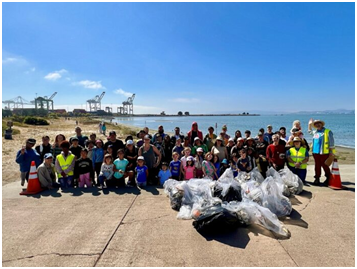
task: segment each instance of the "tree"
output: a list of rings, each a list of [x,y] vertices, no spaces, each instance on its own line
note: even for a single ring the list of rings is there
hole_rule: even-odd
[[[186,115],[184,116],[189,116],[190,115],[188,111],[187,110],[184,114]]]
[[[166,111],[162,111],[160,115],[164,115],[162,116],[166,115],[165,112]]]
[[[181,111],[179,111],[178,114],[179,116],[183,116],[183,112]]]
[[[245,111],[244,113],[243,111],[243,115],[246,115]]]

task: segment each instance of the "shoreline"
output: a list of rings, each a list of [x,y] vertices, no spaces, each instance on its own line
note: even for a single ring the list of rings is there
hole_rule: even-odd
[[[260,116],[260,114],[195,114],[185,115],[169,114],[165,115],[155,114],[136,114],[130,115],[118,114],[114,114],[113,112],[113,117],[125,117],[123,118],[132,117],[200,117],[223,116]]]

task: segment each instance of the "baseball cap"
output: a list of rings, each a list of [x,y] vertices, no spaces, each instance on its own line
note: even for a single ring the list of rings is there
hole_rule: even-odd
[[[53,155],[50,153],[46,153],[44,156],[45,159],[52,158],[53,158]]]
[[[139,156],[137,160],[145,160],[143,156]]]
[[[234,139],[233,138],[229,138],[228,140],[230,143],[230,141],[234,142]]]
[[[194,158],[191,156],[190,155],[187,159],[187,161],[194,161]]]
[[[272,128],[272,125],[267,125],[267,128]]]
[[[195,137],[194,140],[194,141],[199,140],[201,139],[199,137]]]
[[[223,159],[221,163],[224,164],[228,164],[228,163],[227,159]]]
[[[70,141],[79,141],[78,137],[74,136],[76,137],[72,137],[71,136]]]
[[[262,132],[258,132],[258,136],[262,136],[264,134]]]
[[[134,144],[133,140],[127,140],[126,145],[133,145]]]
[[[197,148],[197,150],[195,151],[199,152],[203,152],[203,149],[201,148]]]
[[[36,144],[36,140],[34,138],[30,138],[26,140],[26,143],[32,144]]]
[[[114,135],[112,134],[116,135],[116,132],[114,131],[110,131],[109,134],[109,136]]]
[[[145,139],[149,139],[150,141],[150,136],[149,135],[145,135],[144,138]]]

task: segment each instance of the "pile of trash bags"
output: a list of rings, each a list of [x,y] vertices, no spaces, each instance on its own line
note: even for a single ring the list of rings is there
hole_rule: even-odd
[[[170,204],[173,210],[179,211],[177,217],[179,219],[193,219],[193,225],[198,232],[205,233],[213,233],[217,231],[236,229],[238,227],[256,224],[264,227],[279,236],[289,238],[290,233],[283,223],[279,221],[278,217],[290,215],[292,210],[292,206],[288,197],[293,194],[298,194],[302,192],[303,186],[301,179],[287,168],[283,169],[278,172],[271,167],[267,172],[267,178],[264,179],[258,169],[254,168],[250,173],[241,172],[234,179],[233,172],[229,167],[225,172],[217,181],[205,178],[201,179],[192,179],[188,181],[177,181],[173,179],[167,180],[164,184],[164,190],[170,199]]]

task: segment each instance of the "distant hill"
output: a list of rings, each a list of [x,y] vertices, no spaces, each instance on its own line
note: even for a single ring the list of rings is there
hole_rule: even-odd
[[[288,113],[291,114],[355,114],[355,110],[339,109],[335,109],[337,110],[332,110],[314,111],[301,111],[293,113]]]
[[[296,112],[286,111],[279,111],[265,110],[261,110],[241,111],[219,111],[213,113],[222,114],[231,114],[247,112],[251,114],[271,115],[282,114],[355,114],[355,110],[341,109],[335,109],[337,110],[333,110],[313,111],[300,111]]]

